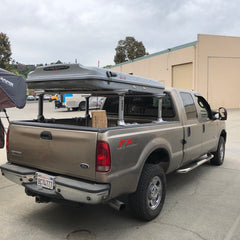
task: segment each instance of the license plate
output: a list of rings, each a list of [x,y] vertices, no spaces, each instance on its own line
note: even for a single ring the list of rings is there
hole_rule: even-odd
[[[43,187],[43,188],[52,189],[54,188],[54,183],[55,177],[42,173],[37,173],[37,185]]]

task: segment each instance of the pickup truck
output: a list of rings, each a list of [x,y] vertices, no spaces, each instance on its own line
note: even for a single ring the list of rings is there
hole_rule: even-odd
[[[121,92],[117,86],[116,91],[101,91],[102,96],[106,97],[102,109],[106,114],[107,126],[101,127],[93,127],[91,115],[86,102],[86,112],[85,117],[58,119],[46,119],[43,114],[43,90],[39,96],[39,113],[37,119],[11,122],[8,129],[6,144],[8,162],[0,167],[3,175],[10,180],[23,186],[27,195],[36,197],[36,203],[54,201],[88,204],[94,204],[107,203],[117,209],[124,209],[125,203],[119,199],[123,196],[127,196],[129,206],[138,218],[148,221],[154,219],[160,212],[163,206],[166,194],[166,174],[175,171],[179,173],[186,173],[207,162],[218,166],[224,163],[226,136],[225,121],[227,117],[226,109],[220,107],[218,111],[212,111],[206,100],[196,92],[170,88],[162,89],[161,95],[151,94],[154,88],[150,89],[148,94],[138,94],[128,90],[124,93],[125,85]],[[130,76],[105,70],[107,77],[106,90],[113,78],[118,78],[117,85],[122,78],[125,83]],[[52,81],[48,88],[38,82],[39,85],[29,84],[29,87],[39,87],[49,92],[57,90]],[[139,88],[134,81],[133,89]],[[140,89],[146,90],[151,84]],[[88,92],[94,93],[94,88],[90,91],[88,87]],[[68,68],[61,67],[63,72]],[[68,71],[64,79],[69,75]],[[50,74],[48,69],[46,74]],[[150,80],[146,80],[147,85]]]

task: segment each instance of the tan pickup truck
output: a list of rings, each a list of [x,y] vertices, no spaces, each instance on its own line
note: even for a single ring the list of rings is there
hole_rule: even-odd
[[[164,203],[166,192],[166,174],[175,171],[179,173],[186,173],[208,161],[215,165],[221,165],[224,160],[226,137],[225,121],[227,117],[227,111],[221,107],[218,112],[212,111],[206,100],[200,95],[194,92],[171,88],[167,90],[157,82],[125,74],[73,65],[60,65],[62,68],[52,66],[48,69],[41,68],[27,78],[28,87],[41,89],[39,99],[39,113],[37,119],[33,120],[11,122],[7,134],[7,156],[8,162],[0,167],[3,175],[10,180],[23,186],[27,195],[36,197],[36,202],[61,201],[89,204],[109,203],[113,207],[120,209],[124,208],[124,203],[118,200],[123,196],[128,196],[128,203],[138,217],[145,220],[150,220],[156,217],[160,212]],[[43,92],[60,92],[69,91],[67,83],[64,85],[64,89],[56,89],[58,79],[66,81],[78,91],[84,91],[106,97],[102,110],[106,114],[105,119],[106,125],[102,127],[93,126],[93,121],[88,110],[88,99],[86,99],[86,112],[85,117],[81,117],[61,119],[45,119],[43,112]],[[76,81],[84,80],[84,86],[77,85]],[[57,79],[55,72],[60,72]],[[86,79],[93,82],[86,84]],[[112,81],[116,81],[111,88]],[[100,85],[96,88],[95,83]],[[96,83],[96,79],[101,81]],[[126,81],[129,85],[127,89]]]

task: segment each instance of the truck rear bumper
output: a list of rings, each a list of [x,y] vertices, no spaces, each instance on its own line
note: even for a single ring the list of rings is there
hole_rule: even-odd
[[[40,170],[24,167],[9,163],[5,164],[0,166],[3,175],[8,179],[12,181],[25,187],[26,193],[32,196],[44,196],[50,199],[58,199],[77,202],[81,203],[94,204],[102,203],[108,198],[110,189],[110,184],[102,184],[86,182],[81,180],[69,178],[64,176],[55,176],[54,185],[54,189],[47,189],[37,185],[36,173]]]

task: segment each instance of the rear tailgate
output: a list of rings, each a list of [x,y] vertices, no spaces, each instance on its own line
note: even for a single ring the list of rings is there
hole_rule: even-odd
[[[14,163],[39,169],[44,170],[58,174],[62,174],[86,179],[95,180],[95,164],[96,152],[97,132],[57,128],[51,128],[22,125],[14,124],[10,124],[9,143],[9,148],[8,161]]]

